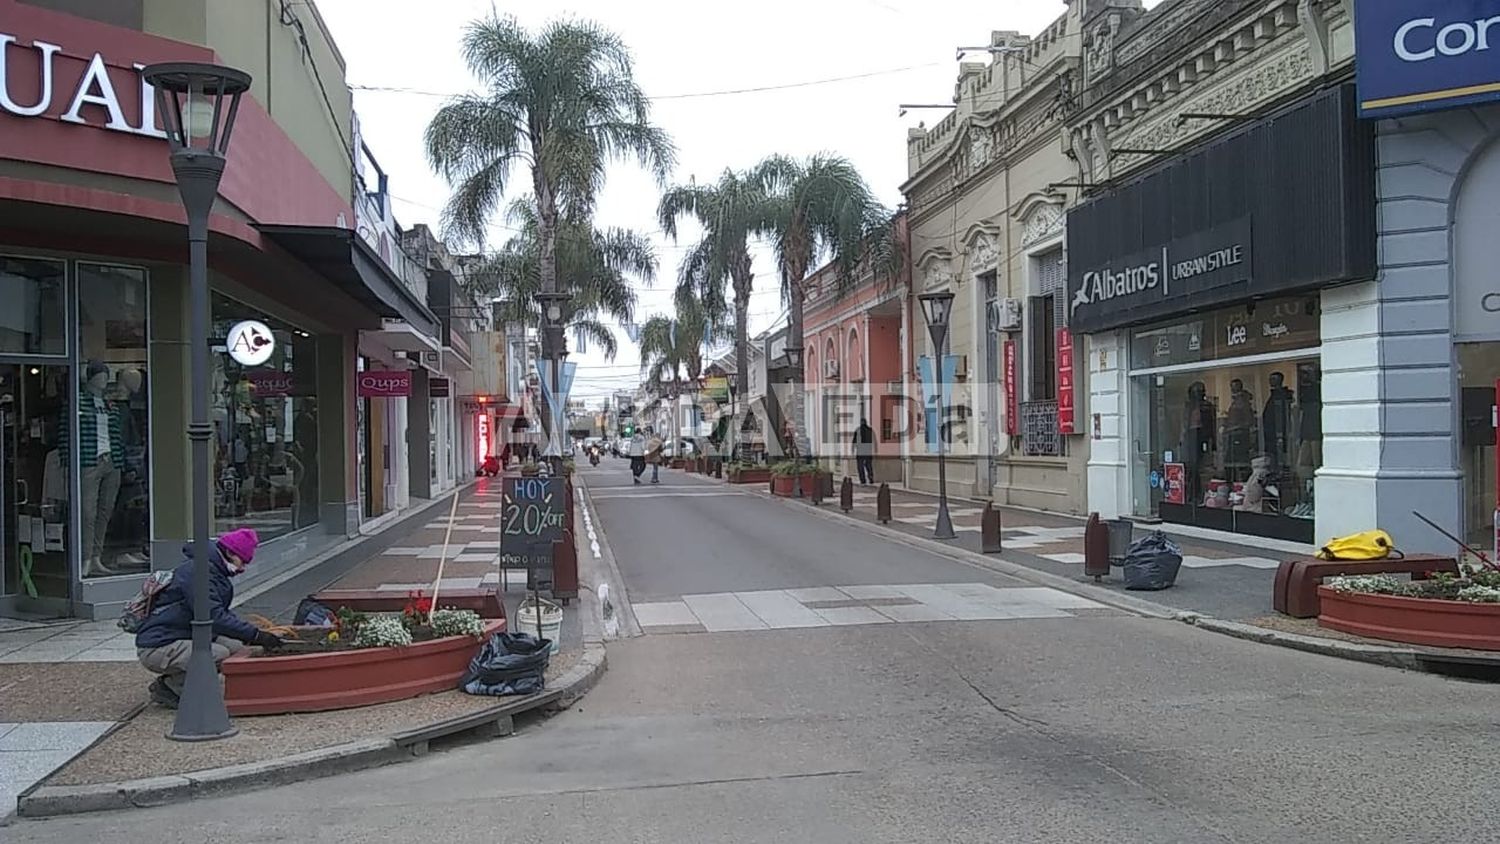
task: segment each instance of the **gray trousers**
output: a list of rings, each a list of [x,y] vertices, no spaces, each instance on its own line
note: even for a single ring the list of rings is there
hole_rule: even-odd
[[[138,659],[147,670],[162,676],[165,685],[175,693],[181,695],[184,680],[192,649],[191,639],[182,639],[160,647],[138,649]],[[240,640],[219,636],[212,641],[212,654],[216,666],[234,653],[246,647]]]
[[[88,561],[102,557],[108,527],[112,517],[121,483],[121,472],[113,463],[109,455],[99,455],[97,465],[83,469],[80,482],[81,490],[80,512],[81,528],[80,558],[86,565]]]

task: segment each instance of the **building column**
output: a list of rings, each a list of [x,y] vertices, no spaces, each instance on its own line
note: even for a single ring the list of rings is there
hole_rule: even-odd
[[[429,396],[429,375],[427,369],[419,367],[411,371],[411,391],[406,403],[408,408],[406,434],[409,474],[409,492],[412,499],[428,499],[432,497],[432,457],[430,445],[435,433],[432,429]]]
[[[1124,341],[1126,332],[1106,332],[1087,336],[1075,348],[1086,349],[1083,360],[1074,360],[1075,371],[1087,371],[1088,400],[1084,418],[1078,420],[1086,436],[1091,437],[1087,467],[1086,510],[1098,512],[1101,518],[1115,518],[1133,514],[1134,508],[1131,493],[1129,431],[1127,420],[1129,380],[1127,373],[1128,348]],[[1096,417],[1098,437],[1094,438]]]
[[[319,335],[317,340],[318,442],[320,521],[328,533],[346,536],[357,536],[360,522],[355,426],[357,418],[355,380],[357,349],[357,333]]]

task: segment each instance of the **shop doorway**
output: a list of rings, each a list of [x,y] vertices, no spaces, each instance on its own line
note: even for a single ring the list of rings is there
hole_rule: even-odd
[[[26,614],[67,615],[73,579],[69,566],[70,528],[70,460],[67,447],[72,396],[70,366],[0,362],[0,576],[0,602]]]

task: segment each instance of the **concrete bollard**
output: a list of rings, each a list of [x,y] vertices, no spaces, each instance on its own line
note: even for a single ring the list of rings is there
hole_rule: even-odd
[[[840,487],[840,507],[845,514],[850,513],[853,507],[853,483],[851,477],[845,476]]]
[[[1084,576],[1092,576],[1097,582],[1110,571],[1109,543],[1108,527],[1101,521],[1097,511],[1090,514],[1086,525],[1084,539]]]
[[[882,483],[878,489],[877,494],[877,519],[882,524],[888,524],[891,520],[891,493],[888,483]]]
[[[811,503],[816,506],[821,505],[824,498],[824,490],[823,475],[819,473],[811,476],[812,479],[811,484],[812,489],[808,492]],[[809,476],[803,475],[804,482]]]
[[[993,506],[993,502],[987,502],[981,518],[981,529],[982,551],[987,554],[1001,553],[1002,549],[1001,516],[999,511]]]

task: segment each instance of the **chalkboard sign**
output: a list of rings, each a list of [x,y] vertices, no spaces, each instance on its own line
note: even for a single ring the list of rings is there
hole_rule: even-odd
[[[567,507],[565,480],[561,478],[504,477],[502,488],[501,529],[500,545],[502,565],[506,567],[524,565],[529,570],[552,569],[552,544],[564,538]]]

